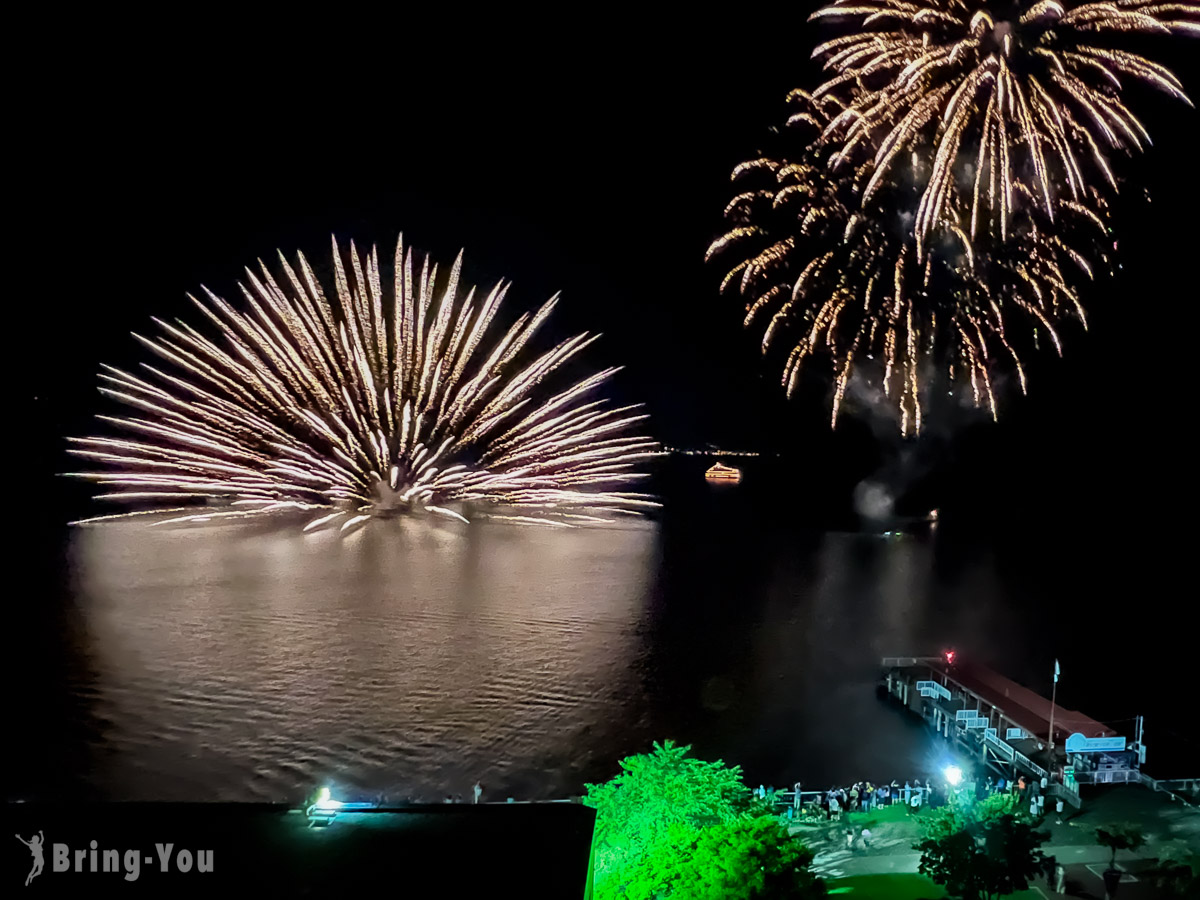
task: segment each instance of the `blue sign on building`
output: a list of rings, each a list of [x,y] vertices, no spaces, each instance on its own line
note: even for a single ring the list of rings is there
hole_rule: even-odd
[[[1018,727],[1008,727],[1006,733],[1006,740],[1017,740],[1022,739],[1026,736],[1024,730]]]
[[[1121,736],[1111,737],[1089,738],[1080,733],[1072,733],[1066,740],[1064,747],[1067,753],[1119,752],[1126,750],[1126,738]]]

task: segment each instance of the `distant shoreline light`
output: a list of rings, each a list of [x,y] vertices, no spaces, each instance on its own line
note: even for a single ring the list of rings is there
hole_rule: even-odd
[[[666,454],[692,456],[714,456],[737,457],[758,457],[778,454],[767,454],[757,451],[702,450],[681,448],[664,447],[662,452]]]

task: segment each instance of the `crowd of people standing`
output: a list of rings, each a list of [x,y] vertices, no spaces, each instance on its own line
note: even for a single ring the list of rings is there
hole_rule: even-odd
[[[801,782],[794,785],[792,805],[787,817],[792,818],[804,812],[830,820],[839,820],[845,812],[864,812],[901,803],[912,813],[925,807],[936,808],[946,801],[950,789],[932,782],[927,778],[915,778],[902,783],[894,780],[889,783],[856,782],[849,787],[832,787],[824,791],[804,791]],[[984,783],[977,788],[982,797],[1004,792],[1012,795],[1023,805],[1028,803],[1031,815],[1043,815],[1047,784],[1044,778],[1041,782],[1021,776],[1014,780],[1000,778],[994,779],[989,775]],[[761,787],[754,793],[765,800],[771,792]]]
[[[907,781],[901,784],[897,781],[877,784],[869,781],[857,782],[849,787],[831,787],[823,792],[803,792],[801,783],[794,786],[793,801],[793,811],[798,812],[805,808],[823,815],[828,820],[838,820],[844,812],[867,811],[900,803],[913,811],[938,802],[945,797],[939,797],[929,780],[920,778]]]

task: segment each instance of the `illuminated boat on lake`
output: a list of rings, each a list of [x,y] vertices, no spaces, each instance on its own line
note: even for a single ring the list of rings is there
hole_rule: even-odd
[[[714,482],[723,482],[736,483],[741,481],[741,471],[737,468],[726,466],[718,462],[708,469],[705,473],[706,480]]]

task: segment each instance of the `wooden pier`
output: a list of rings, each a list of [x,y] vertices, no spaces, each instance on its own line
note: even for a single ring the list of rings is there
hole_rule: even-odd
[[[888,695],[905,708],[922,717],[934,731],[1003,777],[1014,779],[1022,776],[1046,782],[1047,792],[1079,808],[1079,783],[1143,782],[1140,767],[1146,752],[1139,733],[1133,741],[1083,713],[1067,709],[981,664],[949,654],[932,657],[889,657],[882,659],[882,683]]]

